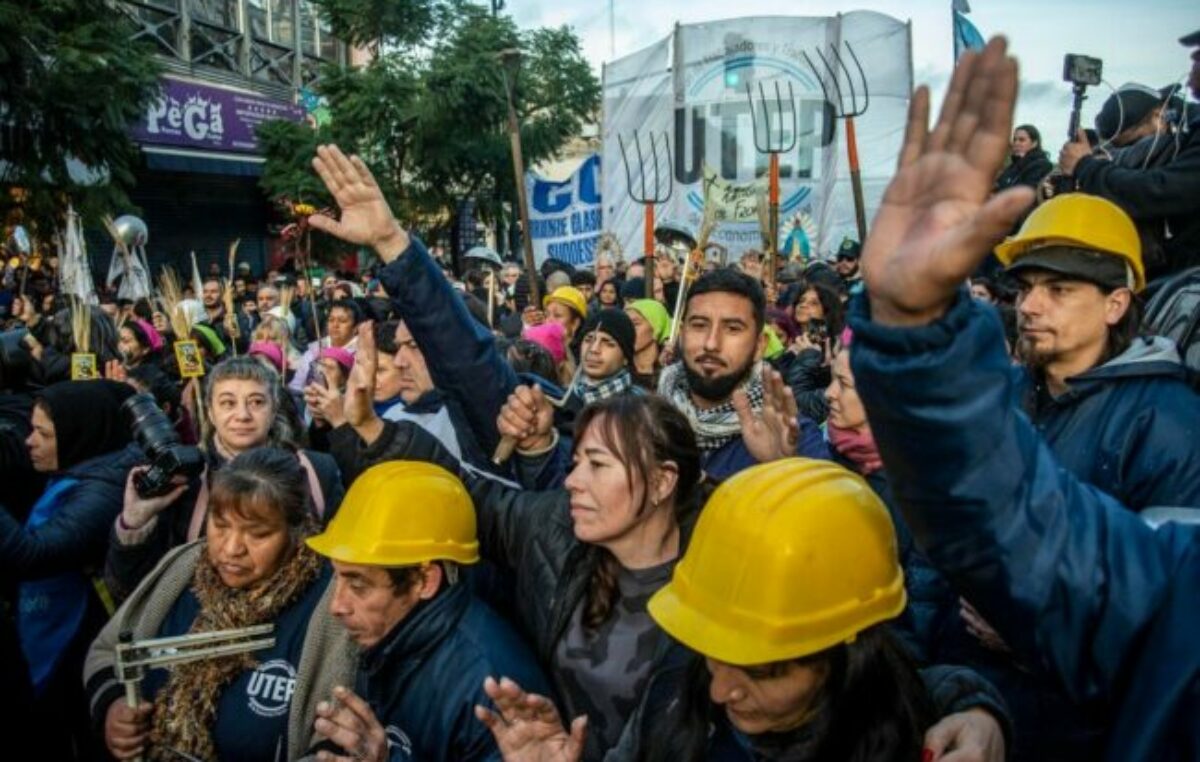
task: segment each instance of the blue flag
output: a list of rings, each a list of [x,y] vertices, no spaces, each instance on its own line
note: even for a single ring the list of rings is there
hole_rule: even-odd
[[[985,45],[985,40],[977,28],[967,19],[965,15],[956,8],[952,11],[953,19],[954,49],[954,58],[956,63],[964,51],[971,50],[981,50]]]

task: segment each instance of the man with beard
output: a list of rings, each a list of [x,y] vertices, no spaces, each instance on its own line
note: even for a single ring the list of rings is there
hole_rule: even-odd
[[[862,292],[862,276],[859,266],[859,260],[861,249],[861,244],[853,239],[844,238],[837,251],[834,268],[844,283],[844,292],[852,294]]]
[[[706,474],[719,482],[754,464],[796,455],[828,459],[828,452],[817,425],[797,412],[795,400],[779,374],[761,362],[767,339],[764,333],[766,304],[763,289],[750,275],[730,269],[720,269],[700,276],[687,294],[679,337],[680,361],[662,370],[658,391],[689,417],[704,455],[703,464]]]
[[[1018,352],[1031,373],[1026,409],[1065,467],[1136,511],[1153,506],[1200,506],[1200,449],[1193,444],[1200,427],[1200,400],[1187,384],[1187,373],[1170,339],[1140,336],[1141,306],[1137,293],[1146,285],[1140,243],[1133,221],[1117,205],[1101,198],[1077,193],[1054,198],[1031,213],[1018,234],[996,248],[996,255],[1018,283]]]
[[[208,317],[208,323],[221,332],[221,338],[227,340],[235,338],[232,329],[236,326],[236,345],[239,352],[245,352],[248,347],[253,327],[248,317],[243,314],[235,314],[231,319],[227,315],[223,300],[223,286],[219,277],[209,277],[203,282],[201,296],[203,306]]]

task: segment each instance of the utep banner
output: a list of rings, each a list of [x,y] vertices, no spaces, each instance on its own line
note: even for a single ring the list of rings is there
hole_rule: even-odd
[[[252,153],[257,151],[256,127],[264,122],[279,119],[302,121],[305,116],[305,110],[291,104],[240,91],[199,84],[171,78],[162,78],[160,97],[151,103],[146,112],[132,129],[133,138],[141,143],[213,150]]]
[[[755,199],[765,188],[768,156],[756,149],[755,120],[760,144],[766,139],[765,121],[770,121],[776,144],[795,144],[780,156],[780,248],[787,254],[831,256],[844,236],[858,237],[842,119],[837,117],[852,108],[851,85],[864,112],[855,122],[867,217],[870,221],[894,169],[903,134],[912,81],[910,29],[905,22],[875,12],[854,12],[833,17],[755,17],[676,27],[671,37],[604,66],[603,193],[606,231],[614,233],[628,258],[641,256],[643,208],[638,200],[670,189],[670,199],[656,207],[657,219],[684,219],[699,228],[706,190],[719,196],[719,224],[711,240],[727,247],[732,255],[763,246]],[[843,97],[840,105],[830,76],[817,51],[835,68]],[[786,107],[790,84],[798,125],[794,135],[792,112]],[[651,155],[649,139],[653,132],[659,145],[659,156]],[[776,84],[785,105],[782,112],[776,108]],[[642,161],[638,160],[635,137],[640,138]],[[624,140],[628,165],[623,161],[620,140]],[[747,86],[754,92],[754,119]],[[768,97],[765,117],[760,92]]]
[[[530,172],[526,172],[526,189],[529,206],[530,226],[535,259],[539,266],[548,258],[558,259],[574,266],[590,266],[593,261],[595,246],[602,230],[599,176],[600,155],[594,154],[587,158],[569,179],[559,182],[544,179]]]

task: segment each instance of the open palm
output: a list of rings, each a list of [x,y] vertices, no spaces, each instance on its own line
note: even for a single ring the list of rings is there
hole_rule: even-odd
[[[309,219],[310,226],[350,243],[371,246],[377,249],[386,248],[389,242],[400,241],[407,246],[407,237],[395,218],[370,170],[358,156],[347,157],[336,145],[324,145],[318,147],[313,166],[341,209],[340,220],[321,214],[312,215]],[[391,252],[393,256],[400,253],[401,249]]]
[[[558,711],[547,697],[525,692],[515,681],[505,678],[498,682],[488,677],[484,684],[485,692],[497,707],[495,711],[481,706],[476,706],[476,715],[492,732],[505,762],[576,762],[581,758],[587,718],[580,717],[573,722],[569,732],[564,728]]]
[[[919,324],[937,318],[953,299],[954,293],[998,241],[1005,235],[1032,199],[1030,188],[1018,187],[989,198],[995,177],[1008,150],[1017,85],[1017,62],[1006,54],[1006,40],[995,37],[980,54],[969,53],[960,58],[934,130],[928,130],[929,94],[925,87],[918,88],[912,99],[897,173],[888,187],[863,248],[862,268],[875,320],[888,323]]]

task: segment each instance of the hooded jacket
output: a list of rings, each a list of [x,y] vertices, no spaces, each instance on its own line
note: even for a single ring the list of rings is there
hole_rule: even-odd
[[[484,678],[508,676],[526,689],[546,696],[550,688],[528,647],[515,631],[485,604],[474,598],[465,583],[446,586],[435,598],[421,603],[378,644],[361,654],[355,691],[369,703],[388,735],[392,760],[453,761],[502,760],[490,730],[474,716],[474,706],[491,704],[483,689]]]
[[[1163,166],[1144,169],[1124,167],[1105,159],[1089,156],[1081,159],[1073,171],[1080,191],[1108,199],[1116,203],[1137,222],[1165,218],[1170,235],[1164,246],[1165,267],[1162,272],[1173,273],[1200,264],[1200,117],[1193,121],[1189,130],[1181,132],[1178,138],[1178,152],[1173,160]]]
[[[1200,438],[1200,399],[1187,383],[1188,374],[1169,338],[1138,338],[1123,354],[1068,381],[1069,390],[1055,399],[1033,386],[1026,391],[1029,415],[1061,464],[1083,480],[1119,499],[1127,507],[1138,511],[1153,506],[1200,507],[1200,449],[1194,445]]]
[[[856,345],[850,361],[898,504],[918,542],[935,564],[1029,666],[1055,679],[1076,703],[1094,707],[1103,721],[1105,754],[1107,760],[1193,760],[1200,750],[1200,652],[1194,647],[1200,621],[1195,592],[1200,589],[1200,528],[1169,523],[1156,531],[1112,497],[1085,483],[1061,463],[1043,437],[1019,410],[1001,326],[994,312],[974,302],[963,291],[945,316],[924,327],[898,328],[873,324],[864,298],[851,309]],[[1176,442],[1179,447],[1195,447],[1195,437]]]

